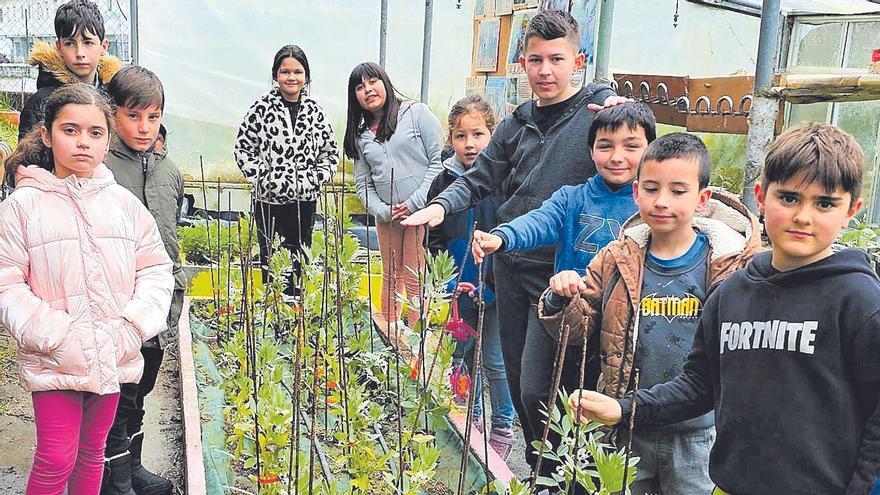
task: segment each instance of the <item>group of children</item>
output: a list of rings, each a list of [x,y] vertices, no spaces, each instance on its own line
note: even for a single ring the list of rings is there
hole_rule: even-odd
[[[147,470],[141,463],[144,444],[144,399],[154,388],[163,356],[158,334],[176,326],[181,312],[185,280],[179,260],[177,229],[183,195],[182,177],[177,167],[166,157],[164,129],[161,125],[165,99],[162,84],[154,73],[139,66],[123,67],[119,60],[108,56],[103,20],[97,5],[87,0],[73,0],[58,7],[55,17],[56,44],[37,43],[30,61],[39,66],[38,91],[28,101],[21,114],[20,143],[5,165],[7,182],[16,189],[0,206],[0,318],[17,343],[21,380],[32,396],[36,429],[36,450],[25,493],[29,495],[73,494],[170,495],[174,489],[172,482]]]
[[[562,387],[574,391],[567,400],[578,416],[616,426],[620,445],[630,442],[640,461],[632,494],[868,494],[877,485],[880,466],[880,284],[865,253],[854,250],[831,251],[836,236],[860,210],[864,155],[852,137],[827,124],[802,126],[783,133],[769,148],[763,178],[755,190],[764,227],[734,196],[709,188],[710,156],[700,138],[679,132],[656,138],[656,118],[646,106],[626,101],[602,84],[573,88],[570,78],[584,63],[577,22],[564,11],[541,11],[528,23],[521,62],[538,101],[524,103],[497,125],[489,105],[478,95],[462,99],[450,111],[448,142],[455,153],[439,167],[439,128],[427,109],[398,99],[384,69],[364,63],[351,74],[346,153],[358,160],[359,190],[382,225],[380,246],[401,248],[383,255],[389,290],[402,291],[406,265],[422,265],[418,253],[427,224],[429,248],[450,251],[462,272],[459,282],[483,283],[485,308],[483,361],[492,407],[489,443],[505,458],[511,450],[515,412],[528,443],[541,439],[558,346],[573,346],[563,363]],[[57,9],[55,47],[41,47],[40,89],[23,110],[20,146],[6,164],[7,179],[16,189],[0,207],[0,317],[17,342],[22,379],[33,397],[38,442],[26,494],[124,494],[171,494],[172,484],[142,467],[144,398],[153,389],[163,354],[156,335],[177,323],[184,292],[175,232],[183,193],[180,173],[164,153],[164,90],[156,75],[142,67],[122,67],[107,56],[101,14],[89,0],[73,0]],[[298,118],[309,65],[292,52],[276,61],[277,107],[283,120]],[[409,152],[415,159],[408,191],[396,190],[379,165]],[[471,288],[453,287],[466,321],[475,323],[478,311]],[[463,369],[473,343],[461,342],[456,354]],[[773,247],[761,253],[762,227]],[[528,449],[527,460],[535,468],[538,453]],[[557,467],[544,459],[541,475]],[[398,315],[393,299],[383,311]],[[324,138],[321,151],[336,147]]]
[[[698,137],[680,132],[656,138],[655,119],[644,105],[617,101],[605,87],[590,85],[578,91],[569,89],[570,77],[582,61],[577,53],[577,23],[563,12],[545,11],[536,15],[525,32],[522,63],[538,101],[523,104],[498,124],[493,135],[457,152],[427,206],[401,223],[457,232],[446,237],[449,250],[457,251],[475,217],[492,208],[500,225],[479,222],[471,246],[474,264],[494,262],[494,301],[510,394],[528,444],[542,437],[544,404],[549,400],[553,362],[559,345],[573,345],[563,364],[562,386],[574,391],[567,400],[577,416],[615,426],[617,445],[630,444],[639,462],[632,494],[876,494],[880,487],[880,283],[866,254],[857,250],[832,251],[835,239],[859,210],[865,156],[853,138],[834,126],[813,124],[787,130],[768,148],[764,176],[755,190],[763,225],[732,195],[708,187],[711,168],[709,152]],[[450,121],[451,141],[467,125]],[[762,252],[762,227],[771,241],[771,250]],[[539,476],[557,467],[545,459]],[[527,459],[535,468],[537,452],[527,452]],[[583,377],[578,371],[582,357],[588,363]]]

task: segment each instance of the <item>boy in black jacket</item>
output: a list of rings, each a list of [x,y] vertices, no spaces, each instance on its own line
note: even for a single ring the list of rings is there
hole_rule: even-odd
[[[866,254],[850,248],[833,254],[831,246],[838,233],[858,211],[865,156],[853,137],[832,126],[812,124],[785,131],[769,148],[762,182],[754,188],[773,250],[755,256],[746,269],[727,278],[707,300],[683,375],[635,394],[618,400],[590,391],[574,391],[568,402],[586,418],[609,424],[626,424],[635,406],[635,427],[674,423],[715,409],[717,437],[710,459],[710,476],[717,486],[715,494],[775,495],[779,494],[868,495],[880,477],[880,283]]]
[[[520,60],[537,100],[524,103],[500,123],[487,147],[481,152],[472,168],[458,178],[425,208],[400,223],[405,226],[427,225],[433,227],[443,222],[445,216],[470,208],[494,192],[503,199],[496,216],[499,222],[506,222],[537,208],[562,186],[581,184],[597,172],[585,141],[594,113],[587,106],[597,110],[602,105],[610,106],[626,101],[605,85],[590,84],[579,90],[571,86],[571,76],[584,64],[584,55],[578,53],[579,29],[577,22],[567,12],[550,10],[540,12],[531,20],[524,36],[525,51]],[[555,251],[553,245],[529,251],[507,253],[495,257],[493,269],[495,278],[502,350],[511,394],[528,445],[541,438],[544,417],[540,414],[539,403],[548,401],[555,342],[545,334],[537,318],[536,303],[553,272]],[[530,447],[525,455],[530,464],[536,465],[537,456]],[[527,389],[541,391],[533,395],[523,392],[521,378]],[[544,465],[549,471],[554,466],[545,461]],[[531,345],[525,345],[528,332]]]
[[[105,37],[105,29],[102,16],[96,4],[89,0],[72,0],[58,7],[54,20],[54,28],[57,39],[53,45],[39,39],[35,42],[28,61],[29,64],[39,67],[36,92],[26,102],[20,115],[19,141],[43,119],[43,104],[55,89],[71,82],[82,82],[103,89],[113,76],[123,65],[121,61],[114,57],[105,54],[109,44]]]

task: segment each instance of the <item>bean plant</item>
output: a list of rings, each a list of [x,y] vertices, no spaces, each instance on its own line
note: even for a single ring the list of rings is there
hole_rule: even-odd
[[[451,362],[454,345],[429,316],[447,299],[444,287],[454,275],[454,266],[447,254],[428,259],[428,272],[422,275],[425,288],[423,297],[408,301],[427,315],[424,326],[407,331],[405,341],[417,361],[407,362],[377,338],[368,319],[367,301],[358,294],[365,267],[355,261],[359,244],[354,236],[344,233],[345,222],[339,217],[330,217],[325,228],[315,230],[312,244],[299,258],[303,273],[297,282],[302,296],[292,300],[283,295],[294,258],[275,241],[266,283],[260,288],[247,286],[249,278],[230,272],[229,279],[215,285],[214,297],[199,310],[216,331],[215,359],[224,379],[221,386],[226,398],[227,447],[242,477],[235,491],[273,495],[287,493],[378,493],[415,495],[433,488],[440,455],[433,432],[442,425],[451,403],[444,372]],[[248,229],[227,232],[224,242],[248,245]],[[228,256],[240,255],[242,250],[219,252],[219,264],[229,264]]]

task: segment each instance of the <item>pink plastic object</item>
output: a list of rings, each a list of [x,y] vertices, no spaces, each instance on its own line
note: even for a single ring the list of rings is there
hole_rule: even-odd
[[[467,282],[460,282],[453,294],[451,301],[451,317],[447,322],[445,326],[445,330],[450,333],[454,340],[461,342],[466,342],[469,336],[476,337],[476,331],[459,316],[458,305],[458,297],[463,293],[469,293],[475,291],[475,286]]]

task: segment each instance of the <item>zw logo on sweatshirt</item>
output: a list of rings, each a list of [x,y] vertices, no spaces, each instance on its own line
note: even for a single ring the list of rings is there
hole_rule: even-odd
[[[722,354],[726,351],[761,349],[783,350],[808,354],[814,354],[815,350],[814,344],[818,326],[818,321],[791,322],[777,320],[765,321],[723,322],[721,326],[720,343],[720,353]]]
[[[652,293],[642,298],[640,307],[641,317],[663,317],[670,323],[676,318],[697,318],[701,310],[701,300],[692,294],[685,293],[684,297],[670,296],[657,296],[657,293]]]
[[[621,225],[617,220],[611,219],[607,219],[593,215],[585,214],[579,214],[579,222],[583,227],[578,236],[575,242],[575,249],[585,252],[594,254],[598,252],[601,244],[590,242],[591,238],[606,226],[610,232],[612,240],[617,238],[621,229]],[[602,242],[603,246],[607,243]]]

